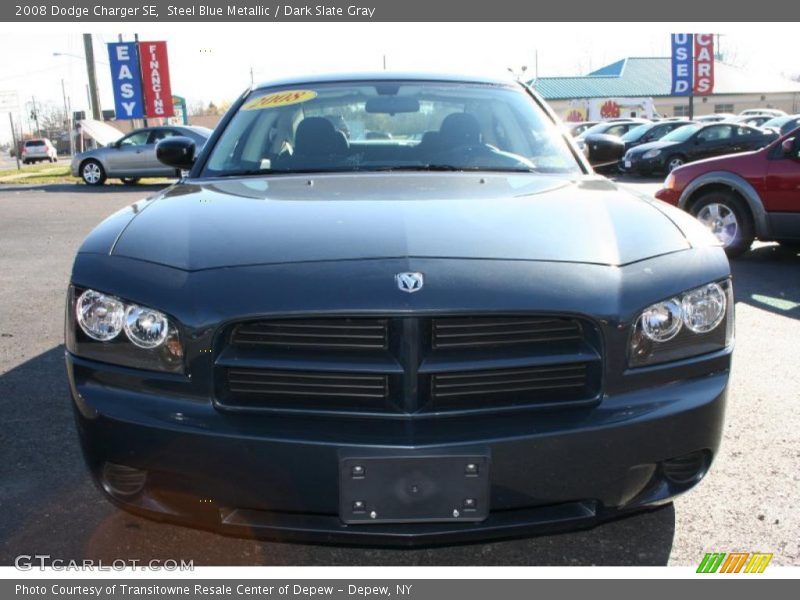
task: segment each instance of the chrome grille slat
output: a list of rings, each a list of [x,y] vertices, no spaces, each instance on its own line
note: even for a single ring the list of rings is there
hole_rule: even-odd
[[[601,347],[595,326],[582,319],[558,316],[415,316],[399,315],[390,317],[336,316],[250,320],[228,326],[216,358],[216,397],[220,407],[278,410],[323,411],[328,414],[360,412],[422,416],[474,410],[483,412],[540,405],[591,403],[600,397],[602,373]]]
[[[580,326],[574,319],[544,317],[523,319],[515,317],[462,318],[443,317],[432,320],[432,344],[435,349],[463,349],[473,347],[528,345],[575,341],[579,341],[583,338]]]
[[[231,336],[231,344],[249,346],[267,346],[288,348],[351,349],[361,350],[370,349],[385,349],[388,341],[386,319],[355,318],[327,319],[283,319],[271,321],[264,320],[245,323],[235,326]]]

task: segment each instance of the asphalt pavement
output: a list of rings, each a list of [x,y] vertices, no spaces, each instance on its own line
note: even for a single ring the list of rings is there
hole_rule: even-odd
[[[706,552],[757,551],[774,553],[773,565],[800,565],[800,388],[796,343],[800,338],[800,255],[771,244],[760,244],[733,264],[737,319],[737,340],[723,445],[708,477],[695,489],[665,508],[577,532],[509,541],[429,549],[401,550],[349,548],[273,543],[233,538],[147,520],[115,509],[98,493],[84,469],[74,428],[63,363],[63,310],[72,259],[82,239],[103,217],[159,189],[152,187],[94,189],[75,185],[0,187],[0,415],[0,565],[11,564],[19,554],[46,554],[59,559],[193,559],[196,565],[697,565]],[[658,183],[634,180],[628,184],[652,193]]]

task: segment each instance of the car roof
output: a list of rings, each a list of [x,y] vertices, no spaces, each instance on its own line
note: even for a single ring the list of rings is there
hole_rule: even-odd
[[[262,82],[252,88],[257,90],[272,87],[293,85],[344,82],[397,81],[413,81],[486,84],[507,86],[516,84],[515,80],[508,78],[495,78],[486,76],[443,73],[406,72],[379,71],[375,72],[335,73],[310,75],[302,77],[291,77]]]

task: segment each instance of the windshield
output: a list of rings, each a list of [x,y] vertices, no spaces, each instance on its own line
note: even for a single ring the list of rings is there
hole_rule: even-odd
[[[228,176],[277,173],[332,172],[411,170],[475,170],[568,173],[581,173],[579,164],[556,127],[520,87],[500,85],[403,81],[329,83],[262,89],[252,92],[226,127],[211,153],[203,171],[203,176]]]
[[[642,136],[646,134],[653,126],[650,124],[643,124],[630,130],[621,137],[621,140],[625,142],[631,142],[639,140]]]
[[[794,117],[787,116],[782,117],[777,117],[770,119],[762,124],[762,127],[767,128],[776,128],[780,129],[790,121]]]
[[[613,125],[608,122],[602,122],[594,125],[583,131],[580,135],[581,139],[585,137],[592,134],[602,134]]]
[[[691,136],[702,128],[700,125],[686,125],[678,128],[661,138],[660,141],[675,142],[682,142],[688,140]]]

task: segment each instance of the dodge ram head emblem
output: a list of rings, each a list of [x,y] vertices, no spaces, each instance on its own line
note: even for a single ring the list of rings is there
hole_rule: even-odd
[[[398,287],[402,291],[409,293],[417,292],[422,289],[424,281],[423,278],[423,274],[418,272],[406,272],[402,273],[398,273],[395,277]]]

